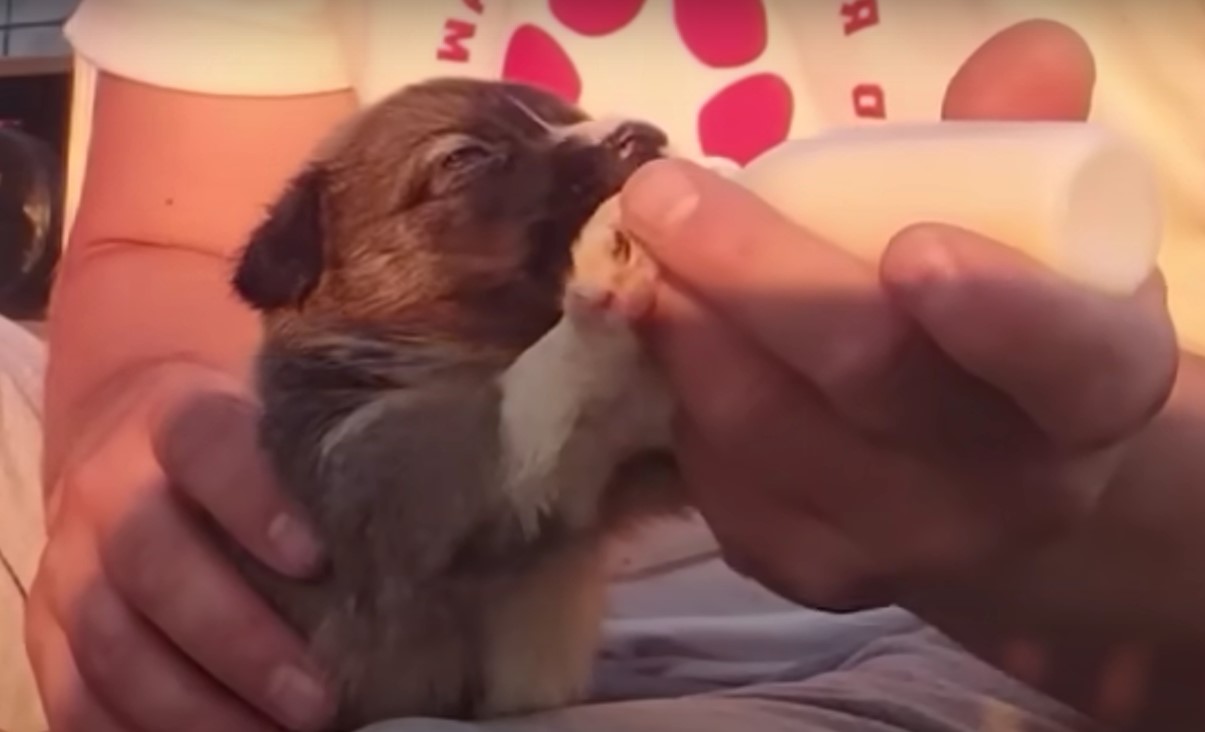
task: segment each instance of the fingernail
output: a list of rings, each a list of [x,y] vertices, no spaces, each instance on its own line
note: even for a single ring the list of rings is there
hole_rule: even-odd
[[[322,560],[322,551],[317,541],[303,523],[289,514],[280,514],[268,526],[268,537],[284,561],[299,571],[309,571],[315,569]]]
[[[694,182],[677,162],[659,162],[644,166],[628,181],[622,200],[622,208],[625,222],[640,238],[651,239],[654,245],[658,238],[671,235],[683,221],[689,217],[698,206],[699,194]]]
[[[271,674],[268,693],[271,701],[280,716],[293,730],[308,730],[318,728],[325,723],[330,712],[327,695],[323,686],[314,678],[295,666],[282,666]]]
[[[944,284],[957,278],[959,267],[954,254],[941,231],[928,227],[913,229],[902,235],[896,245],[907,250],[894,256],[890,266],[884,273],[889,285],[902,291],[908,296],[932,295]]]

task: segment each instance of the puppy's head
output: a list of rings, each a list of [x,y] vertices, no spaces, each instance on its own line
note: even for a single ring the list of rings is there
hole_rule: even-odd
[[[233,282],[240,297],[265,314],[270,332],[309,326],[325,330],[338,329],[521,348],[535,340],[556,321],[574,239],[595,209],[615,193],[639,166],[663,154],[667,139],[660,130],[638,121],[597,121],[555,96],[525,85],[458,79],[440,79],[408,87],[362,113],[330,139],[312,163],[295,178],[251,237]]]

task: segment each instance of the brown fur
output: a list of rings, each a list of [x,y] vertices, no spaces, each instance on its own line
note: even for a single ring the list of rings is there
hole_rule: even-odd
[[[233,283],[240,296],[263,313],[265,332],[259,374],[264,443],[288,492],[309,510],[331,554],[330,569],[318,582],[291,582],[270,573],[231,547],[246,575],[311,643],[342,696],[339,730],[398,716],[478,717],[534,710],[574,701],[584,690],[602,609],[604,540],[621,527],[680,506],[674,494],[662,490],[676,475],[668,453],[623,434],[656,386],[625,329],[562,319],[572,246],[589,218],[640,164],[660,154],[665,139],[646,125],[596,143],[560,138],[549,128],[586,122],[586,114],[542,91],[515,84],[442,79],[410,87],[349,121],[284,192],[244,252]],[[559,445],[550,471],[514,481],[503,402],[508,390],[538,388],[546,370],[551,398],[570,406],[574,422],[551,430]],[[591,369],[595,352],[602,379],[575,381],[578,371]],[[647,389],[626,389],[627,372]],[[533,412],[551,409],[524,395]]]

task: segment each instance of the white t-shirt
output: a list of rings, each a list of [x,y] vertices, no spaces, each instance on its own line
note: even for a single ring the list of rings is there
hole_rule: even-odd
[[[1168,212],[1162,264],[1171,284],[1172,309],[1186,345],[1205,352],[1205,289],[1196,283],[1205,273],[1205,4],[1197,0],[1107,0],[621,0],[84,0],[65,29],[84,64],[77,93],[70,208],[78,197],[80,153],[87,143],[88,73],[93,67],[155,85],[214,94],[290,95],[352,88],[366,104],[406,83],[433,75],[501,76],[544,83],[579,101],[590,113],[643,115],[663,126],[689,151],[746,159],[788,136],[802,136],[836,124],[937,119],[947,81],[963,62],[987,37],[1020,20],[1043,17],[1069,23],[1085,37],[1096,55],[1099,77],[1094,118],[1133,136],[1153,154],[1161,172]]]

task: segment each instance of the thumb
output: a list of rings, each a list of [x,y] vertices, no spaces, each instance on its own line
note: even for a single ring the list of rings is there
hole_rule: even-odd
[[[324,550],[308,518],[280,487],[274,471],[260,448],[258,412],[241,390],[227,384],[223,374],[214,374],[209,380],[199,380],[171,402],[152,432],[153,448],[171,486],[219,525],[227,534],[266,565],[287,576],[302,578],[313,576],[325,562]]]
[[[940,348],[961,367],[1009,396],[1059,445],[1076,449],[1101,447],[1134,433],[1162,407],[1172,386],[1178,362],[1178,348],[1158,276],[1131,298],[1117,298],[1074,286],[1019,252],[970,232],[946,226],[927,225],[910,228],[894,238],[883,258],[881,271],[884,284]]]
[[[1092,52],[1084,40],[1071,28],[1049,20],[1032,20],[1011,26],[986,41],[963,65],[949,84],[943,106],[943,119],[1084,121],[1089,115],[1096,75]]]

